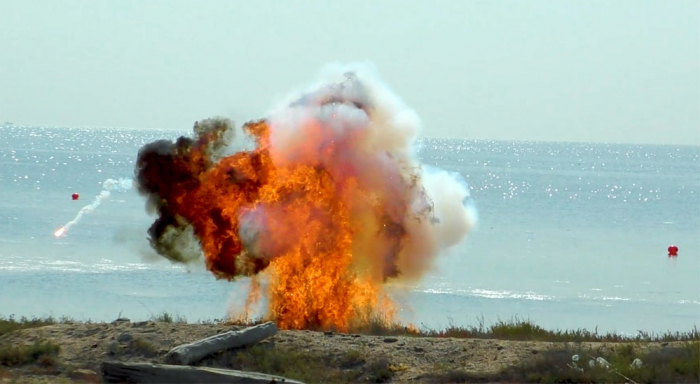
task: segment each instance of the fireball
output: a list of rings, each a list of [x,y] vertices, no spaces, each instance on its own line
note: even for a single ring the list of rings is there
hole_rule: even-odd
[[[459,243],[476,222],[466,183],[456,174],[422,167],[415,154],[415,140],[421,124],[416,114],[362,68],[356,72],[335,71],[337,80],[314,88],[274,109],[266,119],[245,123],[241,129],[254,141],[255,148],[225,155],[233,137],[233,124],[226,119],[209,119],[195,124],[193,138],[180,137],[176,142],[161,140],[142,147],[136,163],[136,185],[158,217],[149,230],[151,244],[158,253],[175,262],[187,263],[203,258],[207,268],[218,278],[232,280],[242,276],[265,276],[266,284],[260,286],[254,278],[250,295],[255,298],[262,294],[267,300],[266,316],[285,329],[333,329],[344,331],[370,321],[373,316],[392,317],[395,308],[385,291],[386,282],[398,279],[416,279],[429,269],[436,254]]]

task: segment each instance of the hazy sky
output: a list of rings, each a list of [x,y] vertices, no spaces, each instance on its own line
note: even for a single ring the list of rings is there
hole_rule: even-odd
[[[58,126],[115,126],[189,129],[196,120],[219,115],[230,117],[239,123],[262,117],[277,97],[313,80],[321,67],[328,62],[372,61],[384,79],[424,120],[423,136],[497,139],[700,144],[700,0],[610,1],[436,1],[193,1],[116,0],[112,1],[0,0],[0,123]]]

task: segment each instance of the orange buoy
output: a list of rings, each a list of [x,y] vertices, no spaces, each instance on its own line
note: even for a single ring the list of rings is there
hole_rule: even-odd
[[[668,256],[677,256],[678,252],[678,247],[674,245],[670,245],[668,248]]]
[[[78,200],[79,198],[79,194],[77,193],[73,193],[72,196],[72,200]]]

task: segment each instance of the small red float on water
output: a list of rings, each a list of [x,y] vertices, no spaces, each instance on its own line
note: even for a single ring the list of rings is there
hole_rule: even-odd
[[[678,251],[678,247],[674,245],[670,245],[668,248],[668,256],[677,256]]]
[[[79,198],[79,194],[77,193],[73,193],[72,196],[72,200],[78,200]]]

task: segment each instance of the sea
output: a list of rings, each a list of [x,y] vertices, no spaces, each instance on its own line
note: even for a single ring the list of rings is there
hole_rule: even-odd
[[[388,289],[398,303],[398,320],[421,327],[436,328],[522,319],[549,329],[584,329],[632,335],[642,332],[687,332],[700,324],[700,146],[471,140],[467,139],[421,139],[418,154],[423,163],[460,173],[467,181],[479,215],[479,225],[457,246],[441,256],[421,281]],[[142,320],[165,311],[192,321],[223,318],[239,306],[246,294],[247,282],[218,280],[201,266],[176,266],[157,256],[149,247],[146,231],[154,218],[146,209],[144,198],[132,190],[115,190],[94,211],[83,216],[64,237],[53,237],[55,231],[74,218],[81,208],[95,201],[107,179],[133,178],[135,158],[141,145],[159,139],[174,139],[188,131],[150,129],[45,127],[6,125],[0,129],[0,316],[68,316],[79,320],[110,321],[120,316]],[[667,249],[672,244],[678,247],[678,257],[669,257]],[[79,200],[71,200],[72,193],[80,193]]]

